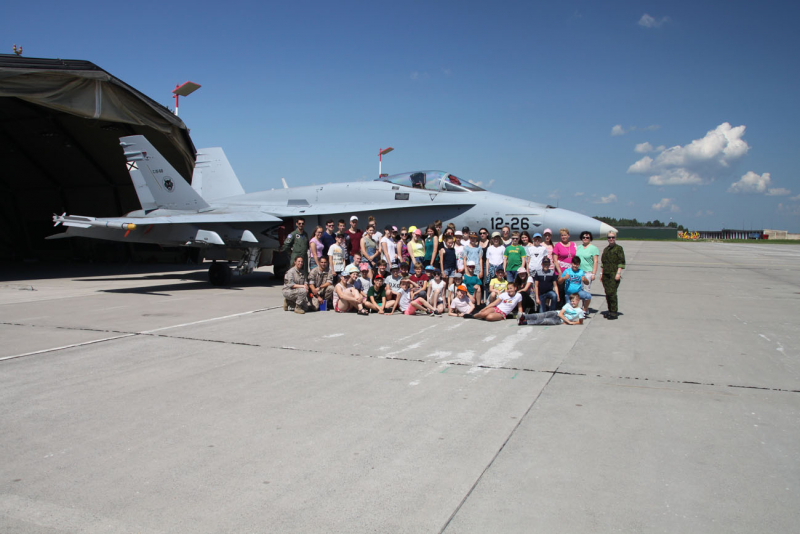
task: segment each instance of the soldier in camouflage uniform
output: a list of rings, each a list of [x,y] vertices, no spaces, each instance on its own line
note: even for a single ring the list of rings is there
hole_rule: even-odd
[[[616,234],[609,231],[608,236],[609,243],[603,252],[601,260],[602,270],[602,275],[601,280],[605,290],[608,307],[607,319],[614,320],[618,319],[618,307],[617,290],[621,280],[621,275],[622,271],[625,267],[625,258],[623,248],[616,243]]]
[[[281,249],[281,252],[287,252],[291,251],[290,261],[290,265],[294,265],[296,257],[301,257],[305,260],[302,269],[303,274],[307,276],[306,260],[308,256],[309,244],[309,239],[307,234],[304,230],[305,219],[299,217],[296,222],[297,228],[287,236]]]
[[[319,265],[310,271],[308,278],[309,288],[309,294],[311,297],[311,305],[315,311],[319,310],[321,301],[327,301],[332,299],[334,291],[334,278],[335,274],[333,270],[329,268],[328,258],[323,256],[319,260]]]
[[[290,307],[294,308],[295,313],[304,314],[307,305],[308,285],[306,282],[306,277],[303,271],[303,267],[304,261],[302,257],[297,257],[294,262],[294,266],[286,272],[284,279],[284,284],[282,292],[284,298],[283,311],[289,311]]]

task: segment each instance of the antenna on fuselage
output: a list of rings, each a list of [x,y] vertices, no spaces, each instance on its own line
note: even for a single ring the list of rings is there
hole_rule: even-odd
[[[284,188],[286,189],[290,188],[289,187],[284,177],[282,177],[281,180]]]

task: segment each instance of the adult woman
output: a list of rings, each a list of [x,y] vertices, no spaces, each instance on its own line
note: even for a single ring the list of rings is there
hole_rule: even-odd
[[[317,226],[309,243],[309,270],[316,268],[319,263],[319,258],[323,256],[324,245],[321,240],[324,229],[320,226]]]
[[[383,236],[379,242],[379,246],[381,253],[381,259],[385,260],[389,266],[396,262],[397,254],[397,241],[399,236],[395,227],[387,225]]]
[[[564,281],[562,277],[563,273],[571,269],[571,262],[577,251],[576,243],[570,241],[570,234],[568,228],[560,228],[560,242],[555,244],[553,250],[553,255],[555,259],[555,270],[558,277],[558,283],[563,304],[565,302]]]
[[[402,227],[399,232],[399,238],[397,242],[397,256],[398,262],[402,264],[404,262],[409,263],[410,272],[414,273],[414,267],[408,250],[409,234],[406,227]]]
[[[584,271],[586,279],[588,279],[588,283],[583,283],[583,289],[591,294],[591,288],[592,282],[596,275],[599,265],[599,251],[597,247],[592,244],[593,237],[590,231],[583,231],[580,235],[582,244],[577,247],[576,255],[581,261],[580,268]],[[588,314],[590,299],[584,301],[584,312]]]
[[[413,232],[411,241],[407,245],[409,249],[412,263],[421,263],[425,265],[424,259],[425,255],[425,244],[422,238],[422,231],[416,228]],[[423,274],[421,273],[415,273],[416,274]]]
[[[358,315],[369,315],[369,311],[365,309],[363,305],[366,299],[354,286],[355,281],[358,276],[358,269],[352,265],[348,265],[336,286],[334,292],[333,299],[334,311],[342,313],[357,310]]]
[[[439,244],[438,233],[434,225],[432,224],[427,226],[425,242],[425,252],[423,262],[426,265],[434,265],[434,263],[438,258],[438,252]]]
[[[483,295],[489,295],[486,291],[490,279],[488,271],[488,263],[486,258],[487,250],[491,243],[490,241],[488,229],[482,227],[479,231],[479,245],[482,250],[482,256],[484,268],[483,271]]]
[[[379,259],[379,255],[378,244],[374,238],[375,228],[372,224],[367,229],[361,241],[361,250],[363,259],[369,263],[374,270],[377,266],[377,262]]]
[[[505,247],[502,243],[500,232],[494,232],[492,235],[491,244],[488,246],[486,255],[487,255],[488,272],[487,276],[490,282],[495,275],[497,268],[503,269]]]

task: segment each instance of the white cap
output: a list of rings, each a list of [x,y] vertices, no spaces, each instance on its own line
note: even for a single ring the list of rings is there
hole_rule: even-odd
[[[453,234],[457,236],[461,236],[463,235],[461,231],[457,231]]]
[[[467,262],[467,266],[476,266],[476,262],[472,260],[470,260]]]
[[[352,217],[351,215],[350,221],[357,220],[358,220],[358,217],[354,215]]]

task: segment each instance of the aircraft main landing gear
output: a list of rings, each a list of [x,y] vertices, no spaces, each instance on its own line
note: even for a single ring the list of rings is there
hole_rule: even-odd
[[[208,278],[210,283],[215,286],[226,286],[230,284],[232,277],[232,271],[226,263],[217,263],[216,261],[211,264],[208,273]]]

